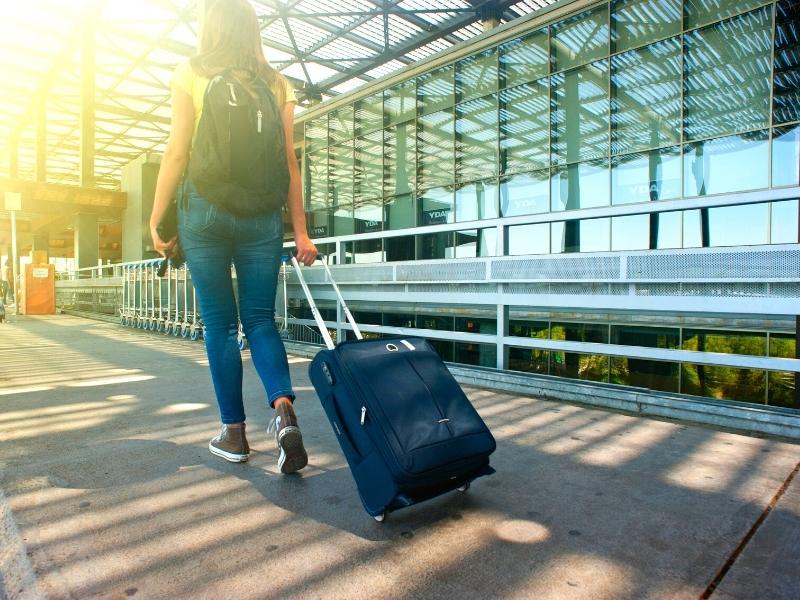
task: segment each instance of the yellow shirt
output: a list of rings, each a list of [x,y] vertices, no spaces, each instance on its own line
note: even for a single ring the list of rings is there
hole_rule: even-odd
[[[196,73],[192,68],[190,62],[186,61],[178,66],[175,70],[171,84],[186,92],[192,97],[195,114],[195,125],[194,130],[196,134],[203,107],[204,96],[209,80],[205,77]],[[271,90],[281,111],[286,103],[297,102],[294,89],[286,78],[279,74]]]

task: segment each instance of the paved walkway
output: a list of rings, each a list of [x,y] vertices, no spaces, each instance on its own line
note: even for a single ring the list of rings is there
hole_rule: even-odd
[[[307,360],[292,359],[299,413],[312,462],[299,476],[280,476],[272,443],[265,432],[269,414],[248,355],[245,369],[249,435],[255,452],[247,465],[229,464],[209,454],[205,444],[216,431],[216,413],[202,344],[71,317],[11,317],[11,324],[0,325],[0,598],[302,598],[631,599],[698,598],[716,578],[720,581],[710,598],[797,599],[800,588],[800,486],[798,445],[476,389],[467,391],[497,438],[496,475],[477,481],[465,495],[454,493],[391,515],[380,525],[364,513],[337,443],[306,376]]]

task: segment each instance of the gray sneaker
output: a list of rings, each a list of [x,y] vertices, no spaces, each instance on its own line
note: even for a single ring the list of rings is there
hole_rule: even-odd
[[[223,423],[221,433],[211,440],[208,447],[211,453],[221,457],[231,462],[244,462],[248,460],[250,449],[246,438],[245,429],[245,423],[238,427],[229,427]]]
[[[281,404],[276,410],[276,416],[270,425],[270,429],[274,428],[276,436],[276,444],[280,451],[278,465],[281,472],[286,474],[296,472],[304,468],[308,462],[308,457],[303,444],[302,435],[298,426],[297,419],[291,405]]]

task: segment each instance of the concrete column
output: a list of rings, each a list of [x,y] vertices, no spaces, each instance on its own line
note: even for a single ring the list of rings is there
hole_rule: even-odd
[[[78,214],[75,219],[74,234],[75,264],[77,269],[92,267],[97,267],[99,258],[99,236],[98,217],[94,214]]]
[[[122,168],[121,190],[128,193],[127,207],[122,214],[122,262],[136,261],[156,257],[153,247],[149,227],[149,221],[154,199],[156,182],[160,165],[160,156],[154,155],[144,155]]]
[[[497,323],[496,327],[497,331],[496,352],[496,368],[501,369],[508,369],[509,359],[509,348],[503,342],[503,338],[509,335],[509,305],[497,304]]]

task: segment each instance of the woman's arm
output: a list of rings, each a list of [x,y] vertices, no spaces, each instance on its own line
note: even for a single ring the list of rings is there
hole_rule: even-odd
[[[298,261],[308,266],[316,260],[317,250],[308,235],[302,196],[302,185],[299,167],[294,151],[293,135],[294,113],[295,102],[289,102],[284,105],[282,112],[283,127],[285,136],[287,157],[290,179],[288,197],[288,206],[291,223],[293,228]]]
[[[167,240],[161,240],[156,229],[163,218],[171,201],[189,160],[195,120],[194,109],[191,96],[178,86],[173,85],[171,100],[172,104],[172,111],[170,135],[165,152],[162,158],[156,186],[154,202],[150,218],[150,228],[155,250],[164,255],[167,250],[171,251],[177,239]]]

